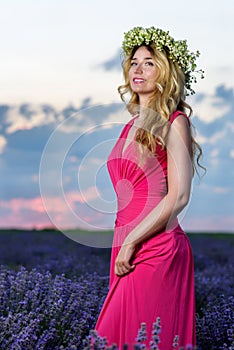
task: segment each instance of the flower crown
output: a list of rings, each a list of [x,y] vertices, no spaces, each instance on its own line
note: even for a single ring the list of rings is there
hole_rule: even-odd
[[[147,28],[139,27],[135,27],[124,34],[124,39],[122,44],[122,48],[125,56],[131,54],[133,48],[144,44],[149,46],[152,42],[156,45],[156,49],[160,51],[166,51],[169,58],[171,60],[178,63],[179,66],[182,70],[185,76],[185,87],[187,91],[187,95],[189,95],[188,90],[192,96],[196,92],[191,88],[192,83],[197,83],[196,77],[192,73],[194,72],[200,74],[201,78],[204,78],[204,70],[195,71],[197,66],[195,62],[197,57],[199,57],[200,53],[199,51],[195,51],[197,53],[189,52],[186,40],[180,40],[176,41],[169,35],[169,31],[166,32],[160,29],[157,29],[153,27]]]

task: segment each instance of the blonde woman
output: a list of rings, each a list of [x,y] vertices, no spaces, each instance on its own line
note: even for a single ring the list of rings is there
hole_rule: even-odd
[[[189,344],[195,346],[195,307],[193,258],[189,240],[177,220],[177,216],[189,202],[192,178],[201,154],[201,149],[192,136],[190,117],[192,111],[190,106],[184,102],[186,94],[193,91],[191,85],[195,79],[192,74],[196,67],[195,60],[199,53],[194,54],[189,52],[185,41],[175,41],[168,33],[158,29],[136,27],[126,33],[123,43],[124,62],[123,69],[125,84],[119,87],[121,97],[124,102],[126,93],[130,98],[126,106],[133,117],[125,126],[108,159],[107,165],[118,200],[118,211],[116,217],[110,269],[110,289],[95,327],[99,335],[106,338],[109,346],[114,342],[120,350],[126,342],[131,350],[136,342],[137,333],[142,323],[146,323],[148,334],[145,344],[149,349],[152,327],[158,316],[162,330],[160,334],[160,350],[171,350],[174,340],[181,347]],[[159,341],[155,338],[155,344]]]

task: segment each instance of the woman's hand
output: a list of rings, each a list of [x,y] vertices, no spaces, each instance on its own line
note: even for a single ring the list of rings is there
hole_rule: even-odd
[[[134,269],[135,267],[135,265],[130,265],[130,260],[133,255],[135,248],[131,243],[125,244],[123,243],[119,252],[116,258],[115,263],[115,267],[114,271],[116,275],[121,276],[122,276],[128,273]]]

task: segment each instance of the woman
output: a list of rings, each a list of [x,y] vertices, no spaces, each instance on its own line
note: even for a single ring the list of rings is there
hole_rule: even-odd
[[[178,223],[177,216],[189,201],[192,177],[195,169],[195,157],[198,165],[201,154],[201,149],[192,136],[189,118],[192,110],[185,102],[185,93],[192,92],[191,84],[194,79],[192,73],[196,67],[195,60],[199,53],[194,54],[189,52],[185,41],[176,41],[161,29],[136,27],[125,34],[123,45],[124,58],[123,65],[125,84],[118,88],[123,101],[125,93],[130,93],[130,100],[126,106],[133,117],[125,126],[108,159],[107,165],[118,199],[118,210],[116,218],[110,269],[110,289],[100,314],[95,328],[100,336],[106,337],[109,346],[114,342],[120,350],[126,342],[132,350],[142,321],[146,323],[148,338],[145,343],[148,348],[151,337],[151,331],[156,318],[160,317],[162,331],[160,335],[160,350],[170,350],[176,335],[180,346],[195,345],[195,304],[193,259],[189,240]],[[190,112],[188,117],[185,112],[186,108]]]

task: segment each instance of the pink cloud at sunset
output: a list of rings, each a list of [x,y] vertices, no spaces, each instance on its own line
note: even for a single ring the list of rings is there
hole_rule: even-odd
[[[34,228],[52,227],[57,225],[66,227],[68,225],[74,225],[75,228],[74,217],[71,222],[71,211],[76,211],[76,203],[84,204],[96,198],[98,195],[97,189],[94,187],[88,189],[82,193],[73,191],[66,193],[64,198],[60,198],[56,196],[48,196],[44,199],[40,196],[32,198],[12,198],[8,200],[0,200],[0,206],[4,214],[0,218],[0,227],[20,227],[29,228],[36,227]],[[91,218],[86,214],[83,219],[89,222]],[[55,218],[55,223],[51,223],[50,217]]]

